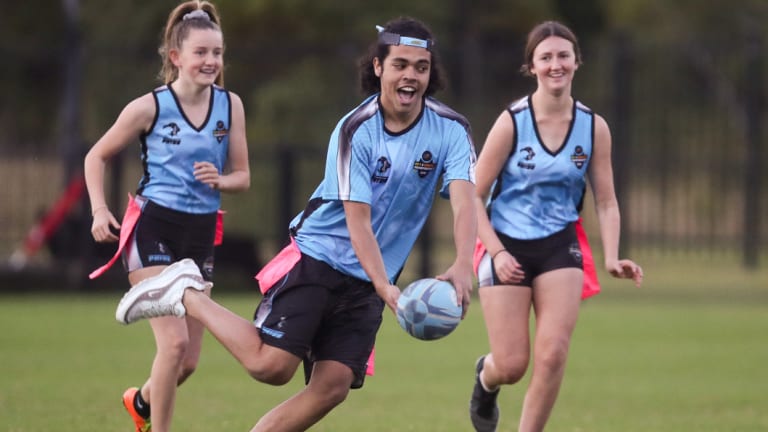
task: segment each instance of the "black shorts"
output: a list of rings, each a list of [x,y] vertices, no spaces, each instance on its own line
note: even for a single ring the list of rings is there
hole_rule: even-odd
[[[354,374],[353,389],[362,387],[369,357],[374,345],[376,334],[382,322],[382,313],[385,305],[370,282],[351,277],[334,269],[324,262],[302,253],[300,260],[282,280],[268,291],[254,313],[254,325],[259,329],[264,343],[289,352],[303,359],[306,383],[310,378],[313,364],[317,361],[332,360],[337,361],[351,368]]]
[[[508,252],[516,258],[525,274],[524,280],[513,285],[532,286],[535,278],[544,273],[563,268],[576,268],[583,269],[582,256],[574,224],[572,223],[562,230],[543,239],[525,240],[514,239],[497,232],[497,235]],[[493,281],[498,281],[494,266],[491,266]]]
[[[217,218],[217,213],[201,214],[191,214],[164,207],[142,197],[135,197],[139,204],[143,204],[142,211],[122,255],[124,268],[129,272],[146,267],[161,265],[169,265],[183,258],[193,259],[200,269],[205,280],[212,280],[214,265],[214,241]]]

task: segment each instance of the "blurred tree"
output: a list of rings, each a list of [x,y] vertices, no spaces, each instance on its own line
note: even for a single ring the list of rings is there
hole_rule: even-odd
[[[0,70],[0,91],[3,103],[0,107],[0,126],[4,132],[0,142],[0,154],[26,154],[38,150],[50,137],[54,125],[44,120],[56,117],[57,101],[60,91],[63,56],[65,41],[61,38],[65,25],[60,3],[47,0],[30,0],[23,2],[8,2],[0,15],[0,55],[3,59],[3,66]]]
[[[595,36],[603,33],[606,23],[604,9],[598,0],[581,0],[577,2],[569,0],[555,0],[555,10],[562,19],[574,32],[582,43],[588,42]]]
[[[128,2],[106,2],[94,0],[81,0],[83,33],[86,67],[83,90],[85,102],[83,108],[85,138],[91,144],[100,137],[117,117],[123,107],[131,100],[149,91],[162,83],[158,76],[160,68],[160,58],[157,52],[168,13],[180,2],[168,0],[139,0]]]
[[[675,0],[585,0],[577,2],[562,0],[423,0],[418,2],[398,0],[377,3],[336,0],[213,0],[222,14],[226,46],[226,86],[241,95],[245,103],[252,158],[257,163],[271,160],[278,145],[323,152],[334,123],[358,102],[357,60],[375,36],[374,26],[400,15],[410,15],[428,22],[437,36],[437,47],[448,72],[449,88],[437,96],[463,113],[472,121],[476,144],[480,147],[487,131],[504,105],[530,91],[535,83],[519,74],[526,34],[536,22],[557,18],[572,26],[583,43],[586,62],[577,76],[577,97],[606,116],[614,127],[615,101],[624,97],[632,124],[625,124],[626,138],[642,144],[643,154],[629,154],[632,163],[649,155],[669,154],[676,149],[696,149],[698,154],[714,154],[724,141],[739,143],[745,133],[744,96],[757,88],[765,88],[766,76],[752,76],[745,58],[745,40],[767,36],[768,0]],[[61,0],[28,0],[6,4],[0,17],[0,52],[4,61],[0,76],[1,103],[0,108],[0,155],[56,156],[57,111],[64,96],[67,34]],[[85,140],[89,145],[109,127],[126,103],[160,84],[156,76],[160,66],[157,50],[167,14],[180,0],[134,0],[130,2],[79,0],[82,58],[80,119]],[[706,126],[725,118],[740,129],[714,138]],[[710,166],[739,167],[741,152],[737,151],[713,159]],[[670,182],[688,171],[670,168],[658,177]],[[255,190],[271,188],[269,174],[254,171],[266,178]],[[621,57],[627,60],[623,75],[615,65]],[[675,165],[671,156],[660,162]],[[763,86],[754,86],[752,80],[763,80]]]

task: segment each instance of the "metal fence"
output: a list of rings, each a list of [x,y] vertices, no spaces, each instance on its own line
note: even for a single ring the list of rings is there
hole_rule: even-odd
[[[767,52],[761,33],[747,34],[737,44],[710,49],[683,42],[673,45],[650,41],[638,41],[615,35],[594,40],[584,47],[588,61],[577,74],[574,96],[605,117],[612,129],[616,185],[622,211],[624,249],[718,254],[723,252],[740,254],[745,267],[761,267],[760,257],[768,248],[768,183],[765,120],[766,74],[764,59]],[[285,239],[288,221],[300,209],[321,177],[324,149],[282,144],[277,152],[252,154],[253,187],[245,195],[224,199],[230,231],[240,237],[253,239],[259,257],[271,256]],[[36,222],[41,220],[65,191],[72,164],[65,165],[57,147],[32,155],[14,152],[0,139],[3,157],[0,161],[6,179],[0,195],[3,204],[0,210],[0,258],[7,259],[24,244]],[[431,250],[450,243],[450,210],[434,214],[418,251],[421,271],[429,271]],[[126,192],[132,190],[140,174],[137,162],[124,157],[110,182],[115,206],[120,207]],[[82,199],[67,215],[61,229],[79,229],[78,234],[88,236],[88,204]],[[499,53],[490,47],[472,57],[492,58]],[[89,246],[63,235],[64,242],[83,250]],[[39,260],[57,259],[47,247],[40,251]],[[475,129],[476,144],[480,150],[486,131]],[[588,207],[585,214],[590,231],[597,232]],[[725,59],[738,59],[741,66],[735,68],[724,64]],[[474,96],[471,101],[485,103],[494,98]],[[503,108],[500,104],[493,117]]]

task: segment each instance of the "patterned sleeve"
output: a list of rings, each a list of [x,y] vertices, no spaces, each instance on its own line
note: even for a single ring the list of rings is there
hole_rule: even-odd
[[[371,204],[372,195],[370,162],[371,154],[370,139],[368,139],[364,128],[357,129],[354,134],[349,135],[339,132],[343,129],[341,123],[331,136],[326,162],[325,173],[326,180],[324,189],[322,193],[323,199],[361,202]]]

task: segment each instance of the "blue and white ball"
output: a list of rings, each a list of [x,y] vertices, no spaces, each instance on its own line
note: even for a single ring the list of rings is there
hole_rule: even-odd
[[[397,302],[397,319],[400,326],[413,337],[423,340],[433,340],[442,338],[452,332],[459,324],[462,314],[462,307],[457,304],[457,298],[455,289],[451,283],[432,278],[427,278],[414,281],[403,290]]]

